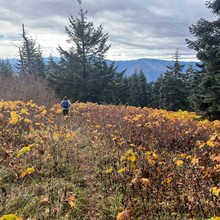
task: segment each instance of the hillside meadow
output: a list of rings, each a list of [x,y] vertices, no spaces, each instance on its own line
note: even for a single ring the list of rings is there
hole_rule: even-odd
[[[194,113],[180,111],[176,112],[146,108],[139,108],[128,106],[101,105],[90,103],[72,103],[69,116],[62,117],[62,110],[59,105],[55,105],[50,108],[36,105],[33,101],[26,102],[20,101],[0,101],[0,220],[42,220],[51,219],[107,220],[186,219],[203,219],[218,220],[220,215],[220,121],[214,121],[200,120],[199,116]]]

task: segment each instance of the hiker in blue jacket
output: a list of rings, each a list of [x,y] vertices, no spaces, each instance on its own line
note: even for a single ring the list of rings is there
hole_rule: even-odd
[[[64,116],[68,115],[70,105],[71,105],[70,101],[68,100],[66,96],[65,96],[63,100],[61,102],[61,106],[63,110],[63,114]]]

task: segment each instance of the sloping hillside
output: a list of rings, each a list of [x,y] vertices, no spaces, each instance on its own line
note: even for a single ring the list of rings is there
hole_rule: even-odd
[[[169,220],[174,219],[219,219],[220,213],[220,187],[219,183],[220,171],[220,157],[219,153],[220,141],[220,122],[198,121],[198,117],[195,113],[183,112],[172,112],[147,108],[138,108],[127,106],[100,105],[89,103],[76,103],[72,104],[69,115],[63,118],[61,106],[57,105],[47,109],[32,102],[17,101],[13,102],[7,102],[1,101],[0,107],[0,220],[56,219],[61,220],[116,220],[155,219]]]

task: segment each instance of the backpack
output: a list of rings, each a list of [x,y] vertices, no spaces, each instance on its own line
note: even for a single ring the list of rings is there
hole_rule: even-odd
[[[62,103],[62,107],[67,108],[69,107],[69,101],[67,100],[63,100]]]

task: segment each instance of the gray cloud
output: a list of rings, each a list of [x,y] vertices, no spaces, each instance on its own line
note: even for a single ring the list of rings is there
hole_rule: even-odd
[[[205,1],[198,0],[121,0],[83,0],[82,6],[84,10],[88,11],[87,16],[89,21],[92,21],[97,26],[103,23],[104,32],[109,34],[109,39],[108,43],[112,45],[107,55],[108,59],[134,59],[146,57],[166,59],[171,59],[176,48],[179,48],[181,54],[183,59],[195,59],[195,52],[188,49],[185,42],[185,38],[193,38],[189,32],[189,26],[196,23],[201,17],[207,18],[209,20],[213,18],[212,14],[205,6]],[[72,14],[74,18],[78,15],[79,7],[77,0],[37,0],[33,1],[27,0],[15,0],[11,1],[5,0],[0,0],[0,47],[5,49],[0,51],[0,56],[10,57],[15,55],[17,48],[13,46],[11,42],[19,43],[21,35],[21,25],[24,23],[28,33],[35,38],[42,47],[45,57],[50,54],[59,55],[56,49],[59,44],[65,48],[71,47],[66,42],[67,36],[63,27],[68,26],[68,17]]]

